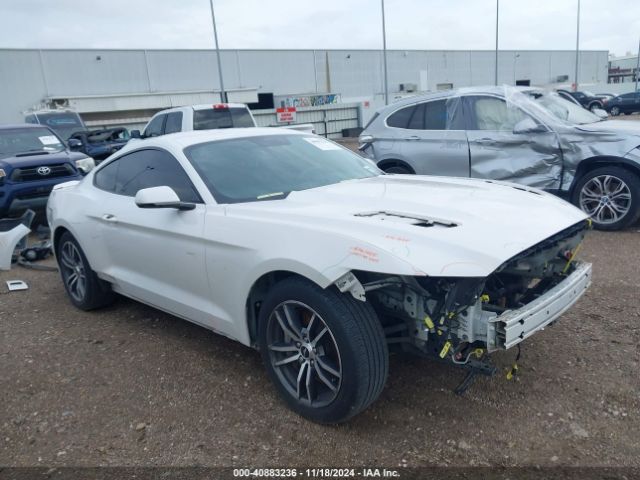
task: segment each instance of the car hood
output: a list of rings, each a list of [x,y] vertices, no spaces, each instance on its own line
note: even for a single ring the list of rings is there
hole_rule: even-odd
[[[0,168],[21,168],[38,166],[53,165],[63,163],[71,163],[75,166],[74,162],[87,157],[86,155],[78,152],[61,151],[59,152],[55,152],[43,154],[38,154],[22,156],[3,156],[0,153]]]
[[[592,124],[580,125],[579,128],[584,131],[595,131],[593,132],[609,131],[623,133],[640,136],[640,121],[630,120],[618,120],[611,119],[593,123]]]
[[[296,229],[317,230],[319,243],[304,248],[323,249],[322,239],[343,238],[347,254],[368,258],[371,271],[376,271],[376,264],[382,255],[392,255],[411,265],[416,275],[447,276],[487,276],[511,257],[555,234],[588,218],[584,213],[563,200],[541,191],[503,182],[455,178],[402,175],[386,175],[360,180],[354,180],[304,191],[292,192],[286,199],[227,205],[227,215],[251,221],[257,228],[265,223],[278,224],[287,235],[296,236]]]

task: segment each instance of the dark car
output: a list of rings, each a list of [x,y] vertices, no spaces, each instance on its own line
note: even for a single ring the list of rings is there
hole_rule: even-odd
[[[558,89],[557,92],[564,98],[570,97],[576,101],[585,108],[591,111],[598,109],[605,109],[608,99],[604,96],[600,96],[588,91],[573,91]]]
[[[72,134],[69,138],[69,143],[72,150],[82,152],[98,161],[103,160],[120,149],[129,141],[130,137],[128,130],[124,128],[111,128],[107,129],[88,131],[79,131]]]
[[[606,107],[607,110],[611,115],[616,116],[622,114],[628,114],[640,112],[640,92],[631,92],[616,96],[607,102]]]
[[[90,157],[78,152],[71,152],[57,134],[49,128],[41,125],[20,124],[0,126],[0,218],[14,216],[18,216],[28,209],[36,212],[36,221],[44,220],[45,207],[50,193],[54,185],[73,180],[79,180],[83,177],[81,171],[89,171],[94,162]]]

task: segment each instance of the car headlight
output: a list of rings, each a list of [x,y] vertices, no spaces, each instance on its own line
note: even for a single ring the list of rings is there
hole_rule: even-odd
[[[0,185],[3,185],[5,180],[6,174],[6,172],[2,169],[0,169]]]
[[[78,160],[75,161],[76,166],[83,174],[87,174],[88,173],[95,167],[95,163],[94,159],[90,157],[87,157],[82,159]]]

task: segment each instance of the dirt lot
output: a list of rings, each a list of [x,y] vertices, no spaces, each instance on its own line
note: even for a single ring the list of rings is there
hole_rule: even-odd
[[[26,466],[163,465],[258,466],[322,466],[523,465],[640,466],[640,260],[639,251],[640,229],[617,233],[590,232],[581,257],[594,263],[594,284],[584,298],[554,326],[536,335],[524,345],[518,381],[506,381],[504,373],[515,352],[495,356],[502,373],[492,378],[482,378],[461,398],[451,392],[464,374],[457,369],[420,358],[392,356],[389,382],[378,403],[348,424],[336,427],[314,425],[289,412],[275,395],[255,351],[159,311],[123,298],[106,310],[86,314],[69,306],[57,273],[33,271],[18,267],[0,274],[0,465]],[[4,280],[22,278],[31,286],[27,292],[4,293]]]

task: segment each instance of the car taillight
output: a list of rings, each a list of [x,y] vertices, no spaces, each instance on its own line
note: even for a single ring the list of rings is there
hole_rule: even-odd
[[[228,104],[221,103],[219,104],[215,104],[214,103],[213,108],[218,110],[227,109],[229,108]]]

